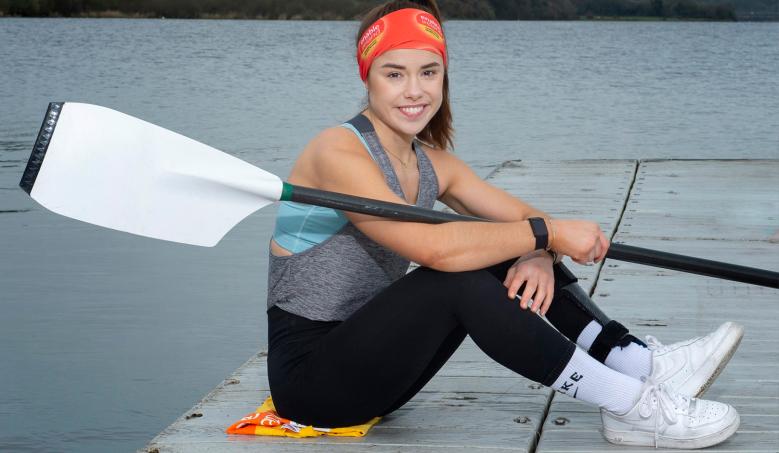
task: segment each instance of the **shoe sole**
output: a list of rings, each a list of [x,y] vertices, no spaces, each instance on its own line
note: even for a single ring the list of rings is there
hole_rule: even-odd
[[[719,444],[732,436],[737,430],[740,424],[740,417],[737,412],[735,421],[720,431],[706,436],[694,439],[679,439],[660,436],[657,437],[657,444],[655,444],[655,433],[630,431],[613,431],[603,428],[603,434],[607,441],[614,444],[621,445],[640,446],[662,448],[687,449],[697,449],[704,448]]]
[[[681,391],[686,394],[692,395],[697,398],[704,394],[724,369],[736,351],[743,337],[744,329],[742,325],[729,322],[730,326],[728,328],[729,331],[727,335],[723,340],[721,344],[726,343],[731,343],[727,351],[723,357],[715,367],[706,381],[699,387],[686,392],[682,390]]]

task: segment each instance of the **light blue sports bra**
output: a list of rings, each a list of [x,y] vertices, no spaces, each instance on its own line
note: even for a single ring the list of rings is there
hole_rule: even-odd
[[[273,238],[278,245],[293,253],[299,253],[323,242],[342,228],[349,221],[342,211],[300,203],[285,201],[279,205]],[[361,133],[351,124],[347,122],[340,125],[353,131],[364,145],[375,162],[376,160],[370,147]],[[418,146],[415,142],[414,147]]]

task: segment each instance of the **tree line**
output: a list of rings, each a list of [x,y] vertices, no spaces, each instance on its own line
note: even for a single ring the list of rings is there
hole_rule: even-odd
[[[355,19],[381,1],[374,0],[0,0],[0,15],[15,16],[104,17],[217,18],[331,20]],[[567,20],[587,18],[637,17],[672,19],[736,20],[734,5],[727,3],[713,3],[709,0],[439,0],[441,9],[446,19],[551,20]]]

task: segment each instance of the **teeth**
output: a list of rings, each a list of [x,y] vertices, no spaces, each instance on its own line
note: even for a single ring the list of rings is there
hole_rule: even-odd
[[[421,106],[417,107],[403,107],[399,108],[404,112],[410,115],[414,115],[419,113],[423,110],[424,106]]]

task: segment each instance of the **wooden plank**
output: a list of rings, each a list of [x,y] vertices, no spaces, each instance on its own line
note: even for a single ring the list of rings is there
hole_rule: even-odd
[[[591,406],[577,401],[572,401],[571,405],[576,404],[583,406],[580,410],[571,410],[555,401],[552,405],[550,411],[543,428],[544,432],[556,430],[567,432],[574,431],[597,431],[603,427],[599,411]],[[739,411],[741,421],[739,433],[752,432],[779,432],[779,418],[775,416],[766,416],[762,414],[741,414],[745,409],[750,409],[737,403],[733,406]],[[570,400],[567,396],[561,395],[560,400]]]
[[[544,431],[539,442],[539,449],[535,450],[550,453],[561,452],[590,452],[594,453],[609,452],[618,452],[633,453],[642,451],[678,453],[678,449],[662,449],[623,446],[611,444],[605,440],[599,431],[592,430],[574,431],[554,430]],[[734,453],[776,453],[779,442],[779,434],[771,432],[737,432],[728,440],[718,445],[707,448],[705,452]]]
[[[228,441],[180,442],[171,442],[159,447],[153,446],[142,451],[150,453],[196,453],[200,452],[209,453],[224,451],[254,453],[259,451],[308,452],[357,452],[402,453],[411,451],[417,453],[429,452],[436,453],[448,452],[452,451],[465,453],[473,451],[484,452],[529,452],[519,444],[506,447],[475,445],[471,444],[466,446],[445,444],[439,445],[419,445],[400,442],[396,443],[378,445],[358,443],[352,439],[341,438],[337,441],[332,441],[328,438],[273,440],[261,444],[259,439],[254,439],[247,436],[228,436]]]
[[[529,429],[534,431],[542,422],[542,418],[533,415],[544,411],[546,400],[539,398],[527,398],[519,400],[515,398],[511,401],[501,401],[497,399],[490,402],[478,401],[451,400],[453,404],[445,401],[420,403],[413,401],[394,412],[383,417],[381,422],[374,427],[371,432],[387,429],[411,429],[424,426],[426,430],[434,430],[448,428],[466,429],[474,426],[474,419],[487,426],[501,426],[507,429],[518,430]],[[223,432],[226,427],[253,410],[246,410],[245,404],[232,403],[220,405],[203,404],[191,412],[203,415],[188,420],[178,426],[177,430],[197,431],[205,429],[215,432]],[[514,422],[519,417],[529,417],[524,423]],[[447,417],[441,417],[444,412]]]
[[[779,160],[724,161],[662,161],[641,163],[620,230],[621,236],[658,237],[670,231],[675,239],[718,239],[743,241],[750,240],[766,241],[779,231]]]
[[[732,404],[738,409],[741,416],[753,416],[766,417],[766,423],[771,423],[771,420],[779,421],[779,415],[772,413],[779,401],[776,397],[772,397],[758,396],[754,397],[744,396],[732,396]],[[554,420],[553,415],[558,414],[569,413],[586,412],[597,413],[597,409],[590,405],[566,396],[557,394],[550,405],[549,416],[546,421]],[[708,398],[715,391],[709,390],[704,397]]]

